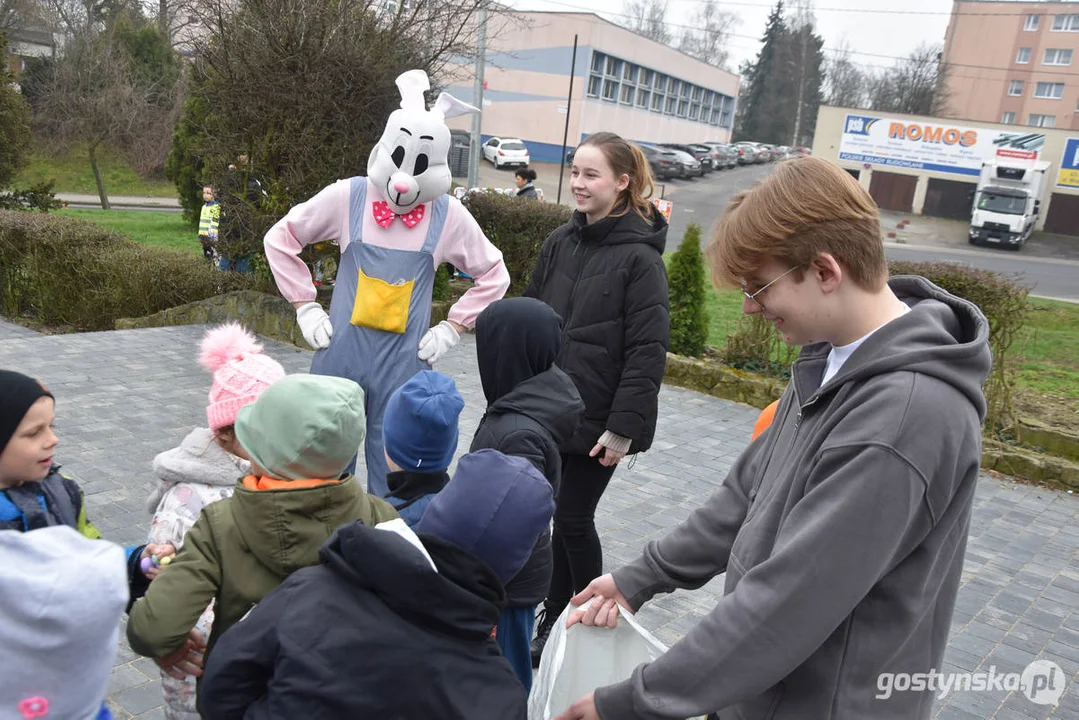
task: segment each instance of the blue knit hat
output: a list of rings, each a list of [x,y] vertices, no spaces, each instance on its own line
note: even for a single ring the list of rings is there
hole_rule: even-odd
[[[415,375],[393,393],[387,404],[383,421],[384,450],[390,459],[403,470],[425,472],[445,470],[453,459],[458,443],[458,418],[465,404],[452,378],[436,371],[424,370]]]
[[[551,485],[529,461],[519,457],[508,456],[496,450],[486,449],[461,456],[454,476],[440,492],[435,495],[415,529],[416,533],[436,536],[476,555],[494,571],[504,584],[513,578],[528,560],[537,540],[550,523],[555,507]]]

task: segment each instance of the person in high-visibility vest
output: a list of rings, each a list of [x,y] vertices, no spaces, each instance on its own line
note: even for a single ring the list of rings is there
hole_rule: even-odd
[[[221,211],[220,204],[216,198],[214,190],[211,186],[203,186],[203,193],[204,204],[201,210],[198,234],[203,250],[204,256],[213,263],[215,252],[214,248],[218,239],[218,231]]]

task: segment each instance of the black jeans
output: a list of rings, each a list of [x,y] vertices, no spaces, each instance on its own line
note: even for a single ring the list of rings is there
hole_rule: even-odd
[[[586,587],[589,582],[602,574],[603,570],[601,545],[594,521],[596,508],[617,466],[605,467],[595,458],[584,455],[563,455],[561,480],[557,498],[552,539],[553,559],[553,574],[546,604],[559,611],[567,605],[572,596]]]

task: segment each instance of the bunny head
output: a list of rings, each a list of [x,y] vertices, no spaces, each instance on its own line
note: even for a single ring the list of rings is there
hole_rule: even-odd
[[[368,161],[367,176],[385,196],[390,207],[395,213],[406,214],[419,205],[448,192],[452,183],[448,160],[451,138],[450,131],[444,122],[445,118],[480,111],[445,93],[441,94],[432,110],[427,109],[423,93],[431,88],[424,70],[409,70],[395,79],[402,97],[400,108],[391,113],[382,137],[372,150]]]

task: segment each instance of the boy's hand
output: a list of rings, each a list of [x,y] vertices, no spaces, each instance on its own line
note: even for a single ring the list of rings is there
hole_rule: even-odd
[[[576,702],[564,712],[556,717],[555,720],[601,720],[595,706],[594,693],[591,693]]]
[[[571,605],[578,607],[591,599],[592,603],[587,609],[571,612],[567,619],[566,629],[579,622],[587,626],[601,626],[611,628],[617,627],[618,611],[616,603],[632,614],[633,611],[625,597],[617,587],[611,574],[606,574],[595,579],[580,593],[570,600]]]
[[[141,560],[151,559],[153,555],[159,558],[171,557],[175,555],[177,549],[171,544],[147,544],[144,549],[140,557],[140,566],[143,570],[144,575],[151,580],[155,578],[161,570],[161,565],[152,562],[143,564]]]
[[[182,680],[187,676],[201,677],[203,673],[204,657],[206,646],[205,640],[197,630],[193,629],[189,633],[189,638],[180,648],[168,655],[154,660],[161,670],[171,677]]]

